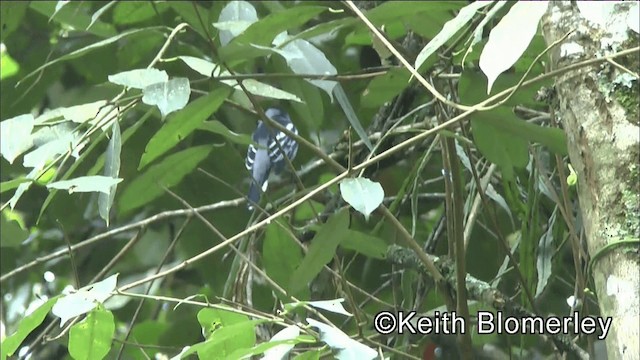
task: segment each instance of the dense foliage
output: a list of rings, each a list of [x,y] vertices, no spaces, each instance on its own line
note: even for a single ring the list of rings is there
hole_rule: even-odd
[[[588,290],[587,261],[581,254],[580,223],[574,204],[575,180],[566,162],[566,138],[552,112],[556,102],[544,62],[547,46],[536,31],[541,14],[529,24],[507,18],[513,4],[450,2],[177,2],[36,1],[2,3],[2,61],[1,260],[3,356],[32,353],[36,358],[135,359],[196,355],[203,359],[245,357],[266,354],[273,358],[315,359],[332,354],[342,359],[384,357],[432,358],[434,351],[447,359],[466,351],[522,358],[585,347],[587,341],[535,335],[474,334],[467,337],[375,333],[372,321],[379,311],[416,311],[422,314],[455,310],[473,315],[480,310],[501,311],[508,315],[568,315],[572,298],[585,316],[597,314],[596,298]],[[297,156],[280,176],[273,176],[258,210],[248,212],[245,196],[251,179],[243,163],[252,133],[268,106],[287,110],[299,131]],[[499,38],[500,25],[520,43],[514,44]]]

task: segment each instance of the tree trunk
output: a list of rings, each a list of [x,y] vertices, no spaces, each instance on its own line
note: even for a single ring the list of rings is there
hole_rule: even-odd
[[[612,329],[605,340],[609,359],[630,359],[640,357],[640,270],[638,252],[638,240],[640,236],[640,187],[639,182],[640,130],[638,126],[638,84],[639,58],[637,51],[629,56],[617,58],[615,62],[631,70],[631,74],[610,61],[564,73],[556,79],[555,86],[558,103],[556,114],[567,134],[570,161],[578,176],[578,195],[593,277],[601,315],[613,319]],[[565,1],[552,3],[543,23],[543,34],[548,45],[558,40],[571,30],[575,31],[552,51],[551,66],[555,69],[580,61],[600,57],[638,46],[638,34],[627,29],[626,20],[629,3],[616,6],[614,11],[599,25],[584,18],[575,5]]]

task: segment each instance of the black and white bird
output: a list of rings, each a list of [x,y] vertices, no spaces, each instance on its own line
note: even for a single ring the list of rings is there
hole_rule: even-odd
[[[298,146],[297,142],[292,138],[277,129],[268,127],[263,121],[259,121],[255,131],[252,136],[253,144],[250,144],[247,153],[245,165],[252,176],[248,197],[248,207],[251,211],[254,204],[259,202],[261,192],[266,191],[268,184],[268,178],[272,169],[275,173],[279,173],[284,169],[286,162],[283,152],[289,160],[293,160],[297,154]],[[265,111],[265,115],[285,127],[291,132],[297,135],[298,133],[288,114],[284,111],[276,108],[270,108]]]

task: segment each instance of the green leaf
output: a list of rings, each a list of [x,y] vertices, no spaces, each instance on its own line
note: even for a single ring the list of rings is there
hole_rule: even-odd
[[[108,354],[111,347],[112,339],[115,332],[115,326],[114,317],[110,310],[98,308],[88,314],[83,321],[72,326],[69,332],[69,354],[75,359],[102,359]]]
[[[490,122],[485,120],[490,119],[491,115],[502,114],[508,117],[513,115],[504,112],[503,109],[495,109],[488,114],[484,112],[475,115],[471,122],[474,142],[477,147],[486,158],[500,167],[506,180],[512,180],[514,175],[513,167],[523,168],[527,165],[529,157],[528,146],[527,142],[522,139],[510,135],[502,131],[497,130]]]
[[[117,178],[119,175],[121,160],[120,158],[122,145],[121,134],[119,124],[117,120],[113,122],[112,129],[112,136],[105,155],[105,162],[104,175],[113,178]],[[107,194],[101,192],[98,196],[98,208],[100,216],[104,219],[107,226],[109,226],[109,215],[115,196],[117,185],[112,185]]]
[[[89,33],[105,38],[116,35],[117,31],[113,25],[97,20],[89,27],[92,22],[92,18],[84,12],[81,8],[85,4],[73,2],[68,5],[78,5],[76,6],[66,6],[56,12],[57,2],[51,1],[33,1],[29,3],[31,9],[46,16],[52,20],[61,24],[77,29],[86,29]]]
[[[341,248],[349,249],[357,252],[374,259],[385,259],[387,251],[388,245],[384,240],[378,237],[368,235],[359,231],[349,230],[348,235],[340,244]]]
[[[225,87],[218,87],[217,89],[205,96],[199,98],[192,102],[181,111],[173,116],[164,123],[162,127],[150,140],[146,147],[139,164],[138,169],[141,169],[171,149],[195,130],[210,116],[215,112],[227,97],[229,93],[229,88]]]
[[[5,39],[18,28],[21,23],[26,11],[29,6],[29,2],[19,1],[13,2],[0,2],[0,23],[2,31],[0,31],[0,41],[5,42]],[[5,66],[4,60],[1,67]]]
[[[2,341],[1,350],[2,359],[5,359],[9,356],[13,355],[18,348],[31,332],[37,328],[44,320],[46,316],[58,299],[57,295],[47,301],[30,314],[23,318],[19,323],[17,331]]]
[[[146,86],[143,90],[142,102],[148,105],[156,105],[159,109],[163,118],[163,119],[170,113],[184,108],[188,101],[191,92],[189,80],[186,78],[176,78],[165,82],[157,83]]]
[[[289,288],[292,293],[296,293],[305,287],[319,274],[323,267],[331,261],[335,254],[338,244],[348,235],[349,211],[344,210],[333,215],[320,229],[316,235],[312,240],[306,255],[300,264],[295,270],[291,277],[289,284]]]
[[[32,114],[26,114],[4,120],[0,124],[0,153],[11,165],[15,159],[33,146],[33,138],[31,135],[34,125],[35,120]]]
[[[416,58],[414,67],[419,70],[423,63],[435,52],[451,38],[462,28],[466,26],[471,20],[478,10],[490,4],[489,2],[474,2],[462,8],[456,17],[445,24],[442,29],[420,52]]]
[[[119,200],[119,210],[123,215],[147,203],[164,194],[163,186],[170,188],[176,185],[202,161],[208,156],[212,149],[209,145],[196,146],[171,155],[166,158],[161,162],[151,167],[143,174],[132,181],[122,194]]]
[[[111,295],[112,291],[116,288],[118,274],[115,274],[101,281],[84,287],[74,292],[60,298],[55,304],[52,309],[52,314],[60,318],[62,327],[69,319],[82,315],[91,311],[108,299]]]
[[[160,15],[170,7],[166,2],[153,3],[146,2],[135,2],[137,1],[129,2],[125,1],[123,2],[117,2],[117,5],[113,12],[113,23],[119,25],[128,25],[140,23],[151,19],[157,16],[162,16]]]
[[[357,178],[348,178],[341,181],[340,185],[340,189],[343,199],[359,212],[364,215],[367,220],[372,212],[378,208],[382,202],[384,197],[384,191],[379,183],[375,182],[363,177]]]
[[[253,23],[258,21],[257,13],[252,4],[246,1],[230,1],[221,11],[217,22],[212,25],[220,30],[219,35],[222,46],[226,45],[234,38],[239,35]]]
[[[302,251],[298,243],[292,239],[284,224],[278,221],[272,223],[267,227],[265,238],[263,242],[263,257],[264,265],[267,275],[286,290],[291,295],[299,297],[299,294],[291,293],[289,286],[292,275],[297,267],[301,264],[303,257]],[[303,298],[308,298],[308,294],[300,296]]]
[[[153,68],[149,68],[147,69],[136,69],[118,73],[113,75],[109,75],[108,78],[109,82],[120,85],[137,89],[143,89],[148,86],[157,83],[162,83],[167,82],[169,78],[166,71]]]
[[[333,92],[337,100],[344,112],[349,122],[356,132],[360,138],[368,148],[371,151],[373,151],[373,147],[366,132],[362,126],[345,92],[340,83],[338,83],[334,88]]]
[[[563,156],[568,155],[566,136],[564,131],[558,128],[547,127],[536,124],[530,123],[521,119],[516,118],[512,115],[501,117],[487,117],[483,119],[487,126],[493,127],[495,131],[500,132],[508,136],[514,136],[529,142],[537,142],[548,147],[551,151]]]
[[[67,190],[69,193],[80,192],[101,192],[109,195],[112,186],[114,186],[124,179],[97,175],[95,176],[85,176],[72,179],[54,182],[47,184],[47,188]]]
[[[253,347],[256,343],[255,326],[267,320],[251,320],[245,315],[230,311],[218,309],[205,308],[199,311],[197,316],[207,340],[203,343],[194,346],[198,354],[201,359],[212,359],[225,358],[234,351]]]
[[[208,131],[222,136],[234,143],[246,146],[252,143],[251,137],[249,135],[236,133],[227,128],[224,124],[216,120],[211,121],[206,121],[198,126],[198,129]]]
[[[115,36],[109,38],[89,45],[69,53],[47,62],[37,68],[23,78],[18,84],[20,84],[36,74],[41,73],[45,69],[60,62],[80,57],[81,56],[92,51],[103,47],[109,45],[129,36],[140,33],[167,29],[164,27],[148,27],[150,28],[135,29],[121,33]],[[48,3],[46,2],[31,2],[32,7],[36,4]]]
[[[19,220],[19,218],[15,218],[16,214],[10,215],[12,212],[5,208],[0,216],[0,247],[16,247],[29,237],[29,232]]]
[[[410,78],[410,74],[405,68],[393,68],[384,75],[377,77],[372,80],[364,91],[361,96],[361,105],[364,107],[378,107],[394,98],[396,96],[403,90],[406,88]]]
[[[278,34],[293,28],[299,27],[328,8],[321,6],[295,6],[279,12],[272,13],[256,22],[254,22],[224,47],[220,49],[220,58],[227,62],[243,59],[248,52],[252,53],[253,45],[268,46]]]
[[[0,61],[2,65],[0,68],[0,81],[11,77],[19,73],[21,67],[20,66],[17,61],[12,58],[9,53],[5,50],[6,51],[0,51]]]
[[[33,181],[33,180],[26,178],[19,178],[0,183],[0,193],[5,193],[3,192],[9,191],[18,187],[20,184]]]

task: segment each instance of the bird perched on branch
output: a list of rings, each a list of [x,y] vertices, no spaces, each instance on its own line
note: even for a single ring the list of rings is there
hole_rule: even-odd
[[[248,197],[248,208],[252,211],[254,204],[259,202],[261,192],[266,191],[268,184],[268,178],[272,170],[276,173],[280,173],[284,168],[286,163],[285,156],[290,160],[294,159],[298,149],[298,145],[296,141],[285,133],[267,125],[263,121],[259,121],[255,131],[252,136],[253,144],[250,144],[247,153],[245,165],[252,177]],[[270,108],[265,111],[266,116],[282,125],[291,132],[297,135],[298,133],[288,114],[283,110],[275,108]]]

